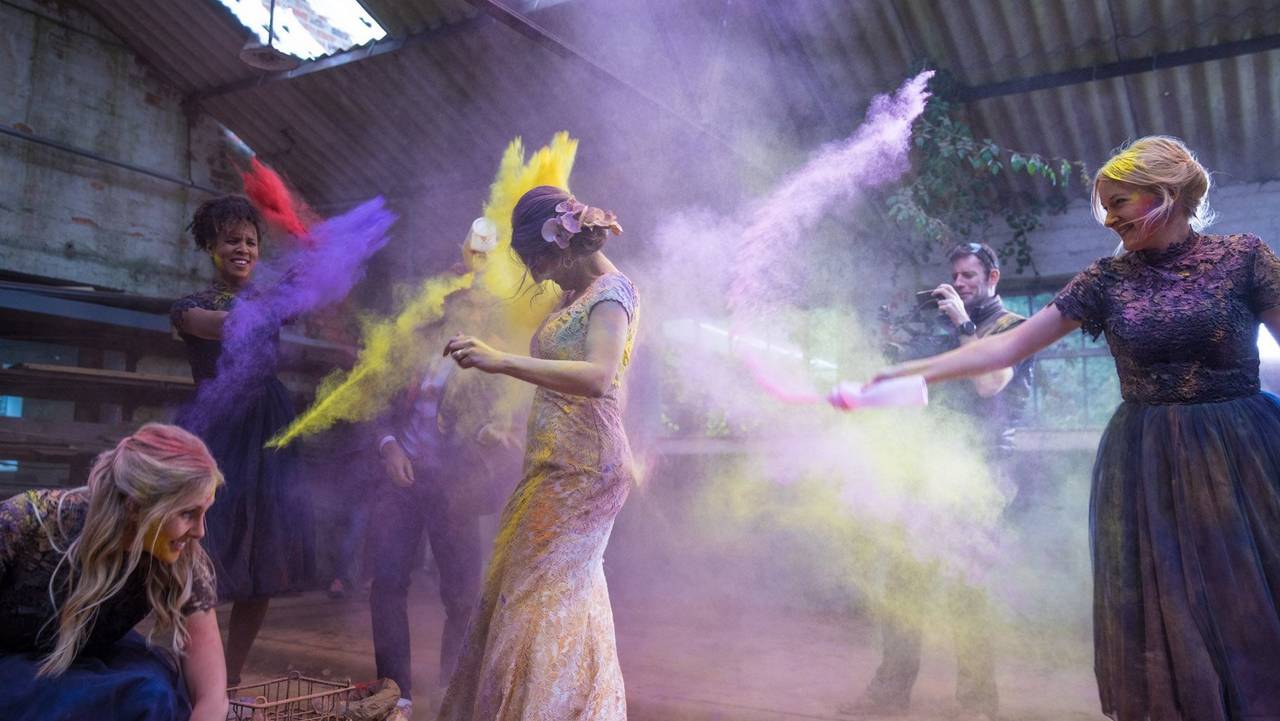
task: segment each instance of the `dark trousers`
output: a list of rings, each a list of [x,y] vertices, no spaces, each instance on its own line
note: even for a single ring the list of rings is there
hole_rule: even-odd
[[[359,584],[359,575],[356,570],[365,567],[361,560],[364,556],[370,518],[372,511],[371,504],[356,500],[350,510],[350,514],[345,527],[339,526],[339,537],[334,544],[332,560],[333,576],[345,585],[349,591],[355,589]]]
[[[869,700],[877,704],[905,708],[918,675],[921,659],[922,623],[920,612],[924,599],[942,585],[933,569],[909,561],[893,563],[886,580],[885,603],[890,612],[881,625],[883,648],[882,660],[866,693]],[[998,699],[994,673],[994,657],[990,635],[991,623],[989,606],[984,592],[975,588],[947,583],[946,602],[955,639],[957,660],[956,699],[963,710],[995,715]]]
[[[481,579],[482,551],[477,517],[473,513],[463,514],[451,511],[449,500],[434,481],[439,470],[415,466],[416,484],[404,489],[386,480],[375,503],[370,541],[373,546],[372,586],[370,600],[377,676],[390,678],[398,684],[404,698],[411,698],[410,635],[407,604],[410,575],[417,559],[424,530],[439,572],[439,589],[446,616],[440,651],[440,686],[447,684],[456,663],[471,612],[478,596]]]
[[[316,490],[316,509],[321,522],[328,532],[318,539],[324,567],[329,573],[325,585],[335,579],[342,581],[349,591],[357,588],[362,579],[370,577],[368,566],[368,545],[369,527],[374,504],[386,479],[380,464],[368,454],[349,454],[341,457],[325,457],[309,460],[307,472],[312,477],[340,479],[342,484],[326,484]]]

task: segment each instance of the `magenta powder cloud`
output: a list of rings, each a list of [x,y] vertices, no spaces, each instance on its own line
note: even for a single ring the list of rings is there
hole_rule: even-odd
[[[784,261],[799,249],[834,204],[853,201],[861,191],[898,180],[909,168],[909,154],[912,125],[924,109],[929,94],[925,86],[934,73],[927,70],[906,81],[895,93],[876,96],[871,103],[864,121],[848,139],[829,145],[788,176],[750,212],[747,225],[743,228],[731,269],[727,300],[735,335],[772,338],[777,332],[762,326],[770,311],[787,306],[791,295],[788,291],[804,283],[794,267]],[[743,344],[735,350],[758,385],[776,400],[789,403],[820,403],[826,395],[817,391],[802,373],[784,372]]]
[[[793,286],[795,278],[783,277],[787,272],[779,259],[804,242],[806,235],[814,229],[833,203],[852,200],[861,190],[895,181],[909,169],[908,151],[913,122],[923,112],[928,95],[926,85],[934,72],[925,71],[908,80],[892,95],[879,95],[872,100],[865,120],[849,138],[828,146],[791,174],[752,211],[733,265],[728,304],[737,321],[741,316],[768,306],[778,289]]]

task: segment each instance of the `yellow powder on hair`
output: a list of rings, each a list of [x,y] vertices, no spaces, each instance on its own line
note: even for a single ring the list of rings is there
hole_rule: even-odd
[[[1107,161],[1100,171],[1100,176],[1121,182],[1129,182],[1133,175],[1143,168],[1139,158],[1139,149],[1135,146],[1131,146]]]
[[[483,213],[498,229],[498,243],[481,277],[482,285],[496,298],[503,301],[508,322],[514,330],[524,328],[531,334],[552,309],[558,299],[558,294],[553,292],[537,293],[523,266],[510,250],[512,233],[511,216],[518,199],[534,187],[546,185],[569,189],[569,178],[576,156],[579,141],[570,137],[568,132],[562,131],[555,135],[549,145],[540,148],[526,161],[522,140],[518,137],[509,144],[503,156]],[[553,286],[549,285],[542,290],[551,290]]]

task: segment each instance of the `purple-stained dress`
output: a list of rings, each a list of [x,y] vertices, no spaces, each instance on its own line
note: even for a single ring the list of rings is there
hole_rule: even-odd
[[[286,388],[269,366],[252,386],[244,388],[242,402],[229,416],[211,420],[194,404],[179,410],[175,423],[200,435],[226,480],[206,518],[207,534],[202,542],[216,567],[219,598],[224,602],[271,596],[308,589],[314,582],[314,534],[311,501],[307,488],[299,474],[297,449],[291,447],[277,450],[265,449],[264,444],[294,419],[293,405]],[[193,379],[201,385],[215,378],[223,351],[223,341],[202,338],[179,331],[187,348]],[[230,312],[238,297],[230,287],[216,280],[211,287],[178,300],[170,309],[174,329],[181,329],[182,314],[193,308]],[[276,343],[278,339],[272,336],[263,342]]]
[[[536,390],[531,409],[523,478],[506,504],[479,605],[473,614],[459,663],[450,684],[438,719],[446,721],[626,721],[625,690],[616,652],[613,622],[602,558],[614,523],[634,481],[631,451],[622,423],[620,384],[630,355],[636,324],[637,298],[631,282],[619,272],[601,276],[577,298],[551,314],[533,338],[533,357],[561,360],[585,360],[589,315],[602,302],[618,303],[628,315],[628,330],[622,365],[609,391],[600,399],[564,394],[540,387]]]
[[[1091,528],[1094,581],[1095,666],[1103,712],[1117,721],[1280,721],[1280,399],[1260,391],[1257,337],[1260,313],[1280,305],[1280,259],[1255,235],[1192,235],[1162,252],[1142,251],[1097,261],[1071,281],[1053,302],[1065,316],[1081,322],[1086,333],[1104,333],[1115,359],[1124,399],[1103,434],[1093,473]]]

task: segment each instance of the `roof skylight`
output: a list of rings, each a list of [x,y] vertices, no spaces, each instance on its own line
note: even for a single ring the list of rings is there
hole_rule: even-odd
[[[275,37],[273,45],[281,51],[305,60],[313,59],[349,49],[384,37],[387,33],[363,8],[356,0],[276,0],[274,21]],[[246,28],[255,33],[262,43],[267,43],[271,0],[218,0],[226,7],[231,10]]]

